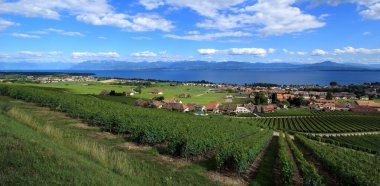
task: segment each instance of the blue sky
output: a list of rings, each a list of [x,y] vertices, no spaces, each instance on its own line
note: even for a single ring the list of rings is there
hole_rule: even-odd
[[[90,60],[151,61],[201,60],[216,61],[275,62],[313,63],[328,60],[344,63],[357,63],[380,64],[380,0],[260,0],[256,1],[240,0],[139,0],[132,1],[108,0],[0,0],[0,62],[16,62],[20,61],[41,62],[78,62]]]

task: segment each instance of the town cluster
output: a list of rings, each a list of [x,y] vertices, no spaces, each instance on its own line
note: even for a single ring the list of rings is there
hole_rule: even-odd
[[[301,87],[292,86],[282,87],[252,87],[227,85],[186,83],[182,85],[203,86],[210,87],[209,91],[226,92],[225,98],[223,103],[215,102],[210,102],[205,105],[198,105],[194,103],[184,103],[178,98],[186,98],[190,96],[186,94],[179,94],[176,98],[164,98],[164,92],[156,89],[149,92],[158,96],[152,99],[138,99],[135,103],[136,106],[149,107],[173,111],[186,112],[194,112],[198,115],[205,115],[208,113],[220,113],[232,115],[241,114],[252,114],[273,112],[278,109],[288,109],[291,104],[290,102],[296,100],[295,106],[321,111],[341,111],[364,112],[380,112],[380,103],[369,100],[369,94],[373,96],[379,96],[377,87],[367,90],[367,94],[362,96],[357,96],[356,94],[348,92],[337,92],[333,93],[325,91],[312,91],[307,89],[317,88],[315,86]],[[235,99],[246,99],[247,103],[233,103]]]

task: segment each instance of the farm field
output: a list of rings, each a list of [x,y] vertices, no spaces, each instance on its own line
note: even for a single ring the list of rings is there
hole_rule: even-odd
[[[324,144],[300,135],[310,133],[327,133],[380,131],[379,115],[338,115],[321,113],[305,116],[294,116],[251,118],[247,119],[216,116],[199,117],[187,114],[156,109],[136,107],[129,105],[133,100],[127,97],[122,100],[109,100],[97,96],[79,95],[70,91],[58,89],[43,89],[33,86],[0,84],[0,106],[2,114],[10,120],[46,137],[51,141],[87,158],[91,162],[103,166],[102,173],[111,172],[109,177],[116,176],[114,185],[118,185],[118,179],[126,181],[132,176],[131,183],[138,185],[186,185],[190,183],[196,185],[224,185],[225,181],[233,185],[264,185],[268,184],[283,185],[331,185],[332,182],[349,185],[376,185],[378,176],[377,169],[372,166],[379,166],[377,157],[372,154],[331,144]],[[353,157],[345,157],[337,164],[332,161],[344,153],[353,154]],[[359,167],[351,168],[355,158],[360,160]],[[349,180],[348,176],[353,176],[356,172],[361,177]],[[292,140],[286,132],[292,132],[296,140]],[[364,148],[368,145],[354,140],[359,145]],[[61,175],[67,180],[72,175]],[[328,169],[322,168],[321,164],[328,166]],[[12,179],[11,175],[7,173],[7,178]],[[322,156],[331,153],[331,157]],[[276,180],[267,180],[270,176]],[[352,172],[343,173],[347,169]],[[332,177],[339,178],[331,181]],[[370,161],[375,165],[368,165]],[[37,163],[32,163],[31,168]],[[367,177],[363,172],[368,173]]]
[[[321,133],[334,133],[355,132],[376,131],[380,131],[380,116],[376,115],[363,116],[359,115],[335,116],[325,115],[327,116],[311,116],[289,117],[265,118],[259,118],[249,119],[255,121],[253,122],[258,122],[261,127],[274,129],[275,130],[280,130],[300,132]]]
[[[347,147],[361,150],[365,151],[369,151],[375,153],[380,153],[380,135],[364,135],[360,136],[349,136],[329,137],[323,137],[323,141]]]
[[[180,100],[184,103],[190,103],[190,102],[204,105],[211,101],[224,102],[224,97],[229,93],[218,93],[211,91],[206,87],[192,86],[182,86],[184,85],[176,86],[172,86],[168,83],[158,83],[150,87],[142,88],[141,94],[136,94],[130,97],[137,98],[144,98],[149,99],[160,96],[164,96],[166,98],[174,98]],[[132,91],[133,88],[136,88],[136,86],[114,85],[107,83],[98,82],[94,81],[95,82],[87,82],[79,83],[81,82],[69,83],[66,82],[62,83],[36,84],[26,84],[32,86],[55,88],[63,89],[71,93],[80,94],[93,94],[97,95],[103,90],[114,90],[117,92]],[[160,90],[165,94],[161,95],[151,94],[150,92],[155,89]],[[187,94],[191,96],[188,98],[179,98],[178,95],[180,94]]]

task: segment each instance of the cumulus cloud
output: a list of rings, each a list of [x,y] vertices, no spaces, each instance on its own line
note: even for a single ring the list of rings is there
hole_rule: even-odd
[[[228,50],[228,53],[232,55],[251,55],[261,57],[266,57],[269,52],[270,51],[262,48],[232,48]]]
[[[264,57],[268,55],[269,54],[275,53],[276,50],[272,48],[267,49],[261,48],[232,48],[223,50],[211,49],[198,49],[198,53],[202,55],[210,55],[218,53],[222,53],[230,55],[250,55],[258,57]]]
[[[156,57],[157,55],[156,53],[148,51],[146,51],[142,52],[132,53],[131,56],[136,57]]]
[[[18,24],[7,20],[3,19],[0,18],[0,30],[3,30],[9,27],[18,25]]]
[[[330,52],[335,55],[342,54],[358,54],[375,55],[379,55],[380,53],[380,48],[376,49],[360,48],[347,47],[340,49],[335,49],[334,51]]]
[[[146,9],[151,10],[159,7],[164,5],[164,1],[162,0],[140,0],[140,2]]]
[[[38,0],[21,0],[19,1],[12,1],[8,2],[0,1],[0,13],[8,13],[22,15],[28,17],[39,17],[49,19],[54,19],[59,20],[62,13],[66,12],[71,15],[75,16],[77,20],[90,24],[97,25],[103,25],[119,27],[133,31],[147,31],[158,30],[167,31],[172,29],[173,27],[171,22],[156,15],[130,15],[122,13],[116,13],[111,5],[108,4],[107,0],[83,0],[79,1],[67,0],[56,0],[52,1]],[[71,35],[76,33],[67,33]]]
[[[36,35],[27,34],[21,33],[12,33],[11,35],[15,37],[26,38],[40,38],[40,36]]]
[[[116,52],[96,52],[98,53],[90,52],[74,52],[70,55],[74,58],[118,58],[121,56]]]
[[[199,54],[204,55],[209,55],[214,54],[218,52],[218,50],[214,49],[199,49],[197,50]]]
[[[213,40],[218,38],[229,37],[242,37],[253,36],[251,35],[253,34],[244,32],[238,31],[234,32],[219,32],[215,33],[203,34],[203,35],[198,32],[198,33],[195,32],[191,34],[187,35],[179,36],[180,35],[169,34],[163,35],[168,38],[186,40],[202,41]]]
[[[321,49],[316,49],[312,51],[311,54],[311,55],[316,56],[321,56],[330,54],[326,51]]]

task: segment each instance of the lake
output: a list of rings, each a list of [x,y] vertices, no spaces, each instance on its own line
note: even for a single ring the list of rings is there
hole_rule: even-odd
[[[148,70],[95,70],[91,71],[87,70],[39,70],[33,72],[68,72],[93,73],[98,77],[121,78],[132,78],[151,79],[177,81],[195,81],[204,80],[216,83],[238,84],[253,83],[272,83],[286,85],[328,85],[332,80],[344,85],[351,84],[359,84],[373,82],[380,82],[380,71],[268,71],[246,70],[174,70],[152,69]],[[31,72],[30,70],[24,72]]]
[[[249,83],[272,83],[288,85],[292,84],[303,85],[310,85],[314,84],[325,85],[332,81],[336,81],[340,84],[359,84],[367,82],[380,82],[380,71],[305,71],[307,72],[299,71],[267,71],[233,70],[163,70],[125,70],[119,71],[115,70],[109,71],[91,71],[99,77],[137,78],[180,81],[191,81],[204,80],[217,83],[242,84]],[[82,72],[90,72],[88,71],[79,71]]]

